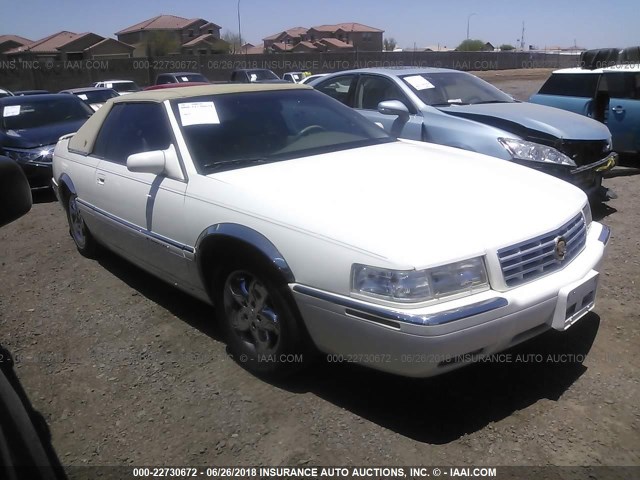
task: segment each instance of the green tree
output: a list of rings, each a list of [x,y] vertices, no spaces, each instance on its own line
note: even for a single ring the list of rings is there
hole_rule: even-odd
[[[473,39],[468,39],[459,44],[456,50],[461,51],[483,51],[485,47],[486,42],[481,40]]]
[[[180,52],[180,41],[174,33],[167,31],[163,31],[152,31],[147,34],[146,41],[146,50],[147,56],[165,56],[171,54]]]
[[[241,53],[241,47],[244,42],[238,33],[233,32],[229,30],[227,30],[222,34],[221,38],[229,44],[230,48],[230,53],[234,54]]]
[[[510,51],[515,50],[515,47],[513,45],[507,44],[503,44],[499,47],[501,51]]]
[[[388,37],[390,38],[385,38],[383,41],[383,47],[384,51],[394,51],[397,45],[397,44],[396,40],[392,37]]]

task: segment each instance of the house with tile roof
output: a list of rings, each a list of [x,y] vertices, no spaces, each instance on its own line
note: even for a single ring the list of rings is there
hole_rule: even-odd
[[[245,54],[263,54],[265,49],[261,46],[256,46],[248,42],[241,46],[241,52]]]
[[[276,52],[307,52],[327,51],[331,52],[356,50],[361,51],[383,51],[383,30],[352,22],[329,25],[322,25],[310,28],[300,27],[295,27],[264,38],[263,40],[265,50]]]
[[[125,28],[116,33],[118,40],[135,46],[134,56],[164,55],[171,54],[200,54],[227,53],[229,49],[229,44],[220,38],[220,26],[207,20],[200,18],[189,19],[172,15],[159,15]],[[160,50],[158,43],[163,43]]]
[[[296,27],[289,29],[264,38],[263,43],[265,49],[270,49],[275,44],[295,45],[301,41],[305,40],[308,29],[304,27]]]
[[[76,33],[68,31],[61,31],[30,43],[13,48],[3,53],[10,58],[23,59],[56,60],[68,61],[101,58],[131,58],[134,47],[111,38],[106,38],[92,32]]]
[[[26,46],[34,42],[33,41],[20,36],[14,35],[0,35],[0,54],[4,53],[15,48],[22,47]]]

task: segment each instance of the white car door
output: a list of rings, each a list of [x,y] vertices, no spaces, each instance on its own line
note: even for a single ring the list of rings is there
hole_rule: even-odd
[[[156,273],[173,282],[180,282],[187,277],[187,265],[193,250],[192,246],[184,244],[184,216],[182,210],[187,182],[179,167],[173,175],[159,175],[129,171],[126,165],[127,158],[132,154],[163,149],[179,165],[172,133],[162,104],[150,102],[145,103],[120,103],[113,106],[98,135],[94,149],[94,155],[100,158],[95,177],[96,199],[95,206],[103,218],[104,231],[101,239],[141,266]]]

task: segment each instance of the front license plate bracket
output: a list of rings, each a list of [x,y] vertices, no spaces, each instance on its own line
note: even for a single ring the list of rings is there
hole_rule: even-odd
[[[551,327],[560,331],[565,331],[590,311],[592,310],[595,304],[595,298],[599,276],[598,272],[591,270],[588,275],[579,281],[566,286],[560,289]]]

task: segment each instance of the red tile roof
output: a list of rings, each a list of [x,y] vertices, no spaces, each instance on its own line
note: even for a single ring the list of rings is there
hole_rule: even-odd
[[[278,42],[273,44],[272,44],[271,48],[281,51],[289,51],[293,49],[293,45],[284,43],[282,42]]]
[[[190,40],[190,41],[183,44],[182,47],[189,47],[194,46],[198,44],[203,41],[212,40],[214,41],[218,39],[212,34],[203,34]]]
[[[304,27],[295,27],[293,28],[279,32],[278,33],[264,38],[263,40],[276,40],[280,36],[285,33],[294,38],[299,37],[304,34],[309,30]]]
[[[334,47],[339,48],[346,48],[350,49],[353,48],[353,45],[349,44],[337,39],[333,38],[323,38],[318,41],[318,42],[324,44],[328,44]]]
[[[133,46],[120,41],[113,38],[104,38],[104,39],[85,48],[85,51],[91,50],[105,43],[115,43],[120,44],[126,47],[131,50],[133,50],[136,48]]]
[[[0,44],[11,41],[17,43],[24,45],[27,45],[33,43],[33,41],[20,36],[14,35],[0,35]]]
[[[294,49],[300,45],[312,50],[317,50],[317,46],[313,43],[308,41],[300,41],[294,48]]]
[[[350,23],[342,23],[331,25],[324,25],[312,27],[312,29],[322,32],[334,32],[340,29],[347,32],[385,32],[382,30],[364,25],[359,23],[352,22]]]
[[[78,34],[67,31],[61,31],[27,45],[15,48],[4,53],[11,54],[24,52],[43,53],[58,53],[58,48],[88,33]]]
[[[128,27],[116,33],[116,35],[147,30],[171,30],[184,28],[201,19],[187,19],[182,17],[171,15],[160,15],[149,19],[145,20],[134,25]],[[209,21],[208,24],[214,25],[218,28],[221,28],[217,25]]]

